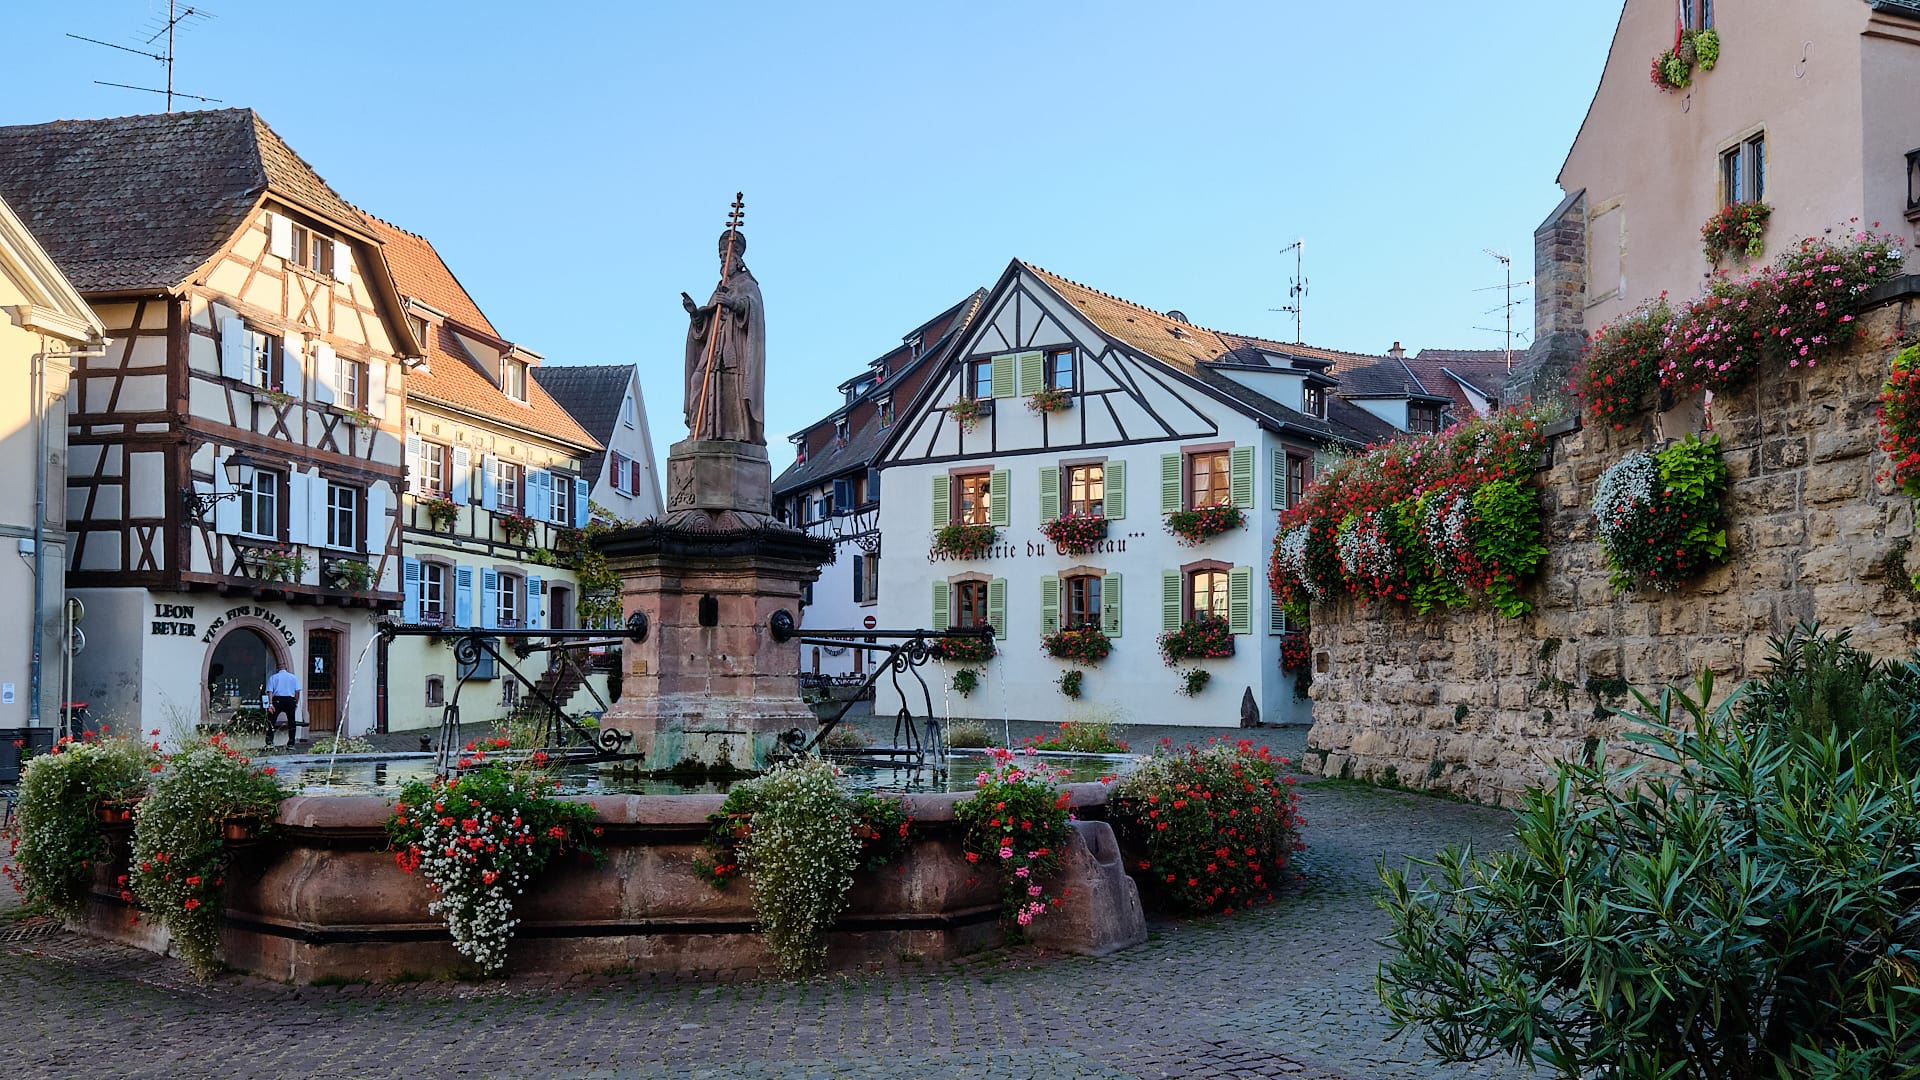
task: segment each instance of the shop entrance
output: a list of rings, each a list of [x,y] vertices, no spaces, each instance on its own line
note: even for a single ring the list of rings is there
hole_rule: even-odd
[[[206,719],[209,724],[226,725],[254,714],[265,717],[265,686],[267,678],[278,666],[280,652],[264,634],[250,627],[240,626],[231,629],[216,642],[209,657],[206,679],[207,698]]]
[[[306,683],[306,707],[308,730],[312,738],[334,733],[338,727],[336,709],[337,675],[340,633],[330,629],[312,629],[307,632],[308,669]]]

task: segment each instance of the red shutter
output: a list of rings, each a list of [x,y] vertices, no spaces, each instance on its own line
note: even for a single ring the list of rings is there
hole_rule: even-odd
[[[641,490],[641,471],[637,460],[630,460],[630,482],[628,488],[629,493],[637,495]]]
[[[615,492],[624,492],[624,456],[617,452],[610,452],[611,462],[610,472],[611,486]]]

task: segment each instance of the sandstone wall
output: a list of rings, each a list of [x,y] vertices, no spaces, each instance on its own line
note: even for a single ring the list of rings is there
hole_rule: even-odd
[[[1903,656],[1920,644],[1920,604],[1906,585],[1906,573],[1920,564],[1907,550],[1913,530],[1913,502],[1880,477],[1887,459],[1877,448],[1876,398],[1906,323],[1916,278],[1909,278],[1864,319],[1866,334],[1848,355],[1814,368],[1761,378],[1753,388],[1714,401],[1711,414],[1677,409],[1624,432],[1588,427],[1555,437],[1547,465],[1535,476],[1548,518],[1549,559],[1531,589],[1535,613],[1510,621],[1485,610],[1419,619],[1394,606],[1339,604],[1313,612],[1314,716],[1305,766],[1316,772],[1449,792],[1482,802],[1514,804],[1525,789],[1549,776],[1554,759],[1586,755],[1624,725],[1597,713],[1598,704],[1626,702],[1625,682],[1650,690],[1711,667],[1728,687],[1765,666],[1770,638],[1807,619],[1853,631],[1853,642],[1880,655]],[[1730,561],[1677,593],[1613,592],[1589,507],[1598,475],[1624,454],[1703,428],[1707,420],[1720,437],[1731,480],[1726,506]]]

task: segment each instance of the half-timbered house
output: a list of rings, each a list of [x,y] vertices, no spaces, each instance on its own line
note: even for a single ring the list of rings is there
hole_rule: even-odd
[[[590,483],[590,500],[607,524],[636,523],[661,516],[663,502],[647,412],[637,366],[632,364],[591,365],[547,364],[533,368],[534,378],[603,448],[582,459],[583,474]]]
[[[377,241],[364,219],[250,110],[235,109],[0,127],[0,187],[105,324],[114,344],[75,369],[66,496],[72,543],[69,589],[86,604],[89,647],[75,664],[75,689],[99,714],[185,736],[199,725],[232,722],[260,705],[267,674],[285,663],[304,683],[301,718],[313,732],[369,729],[376,715],[369,652],[375,620],[401,603],[397,516],[402,475],[402,359],[418,354]]]
[[[880,598],[880,622],[887,627],[993,626],[998,654],[984,664],[944,663],[947,682],[961,665],[977,670],[979,684],[968,696],[936,687],[935,709],[955,716],[1030,719],[1082,714],[1161,724],[1233,725],[1248,691],[1267,722],[1303,718],[1308,709],[1279,665],[1284,619],[1262,572],[1281,510],[1312,481],[1320,454],[1393,436],[1396,429],[1331,393],[1336,352],[1192,326],[1180,312],[1150,310],[1016,260],[1008,266],[960,342],[898,418],[879,458],[888,499],[880,506],[880,530],[888,539],[888,583]],[[1230,656],[1163,663],[1159,639],[1204,617],[1222,618],[1230,631]],[[1112,652],[1097,663],[1053,659],[1041,650],[1043,638],[1066,629],[1100,629]],[[1237,511],[1244,524],[1188,544],[1169,531],[1171,515],[1212,507]],[[1080,554],[1068,554],[1041,530],[1068,515],[1092,521],[1105,535]],[[938,543],[939,530],[954,524],[990,528],[994,539],[979,555],[955,554]],[[1082,669],[1079,703],[1061,697],[1060,676]],[[874,709],[884,715],[901,705],[884,679]],[[1208,674],[1200,693],[1185,695],[1188,669]]]
[[[369,219],[385,250],[423,356],[407,375],[405,455],[408,479],[402,514],[402,619],[406,623],[507,630],[578,627],[583,603],[590,614],[606,598],[582,596],[578,574],[567,564],[584,545],[579,531],[588,521],[590,483],[582,463],[601,446],[531,376],[543,358],[501,336],[426,239],[377,219]],[[386,692],[385,722],[391,731],[437,725],[457,688],[462,723],[497,721],[531,698],[526,686],[490,658],[462,669],[448,646],[426,638],[404,637],[384,649],[379,667]],[[547,681],[542,691],[565,702],[590,677],[604,693],[605,676],[589,674],[585,664],[526,674]]]

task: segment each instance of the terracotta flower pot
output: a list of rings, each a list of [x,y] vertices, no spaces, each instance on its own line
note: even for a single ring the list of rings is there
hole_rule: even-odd
[[[253,841],[258,838],[260,823],[256,818],[229,818],[222,821],[223,838],[229,842],[241,843]]]

